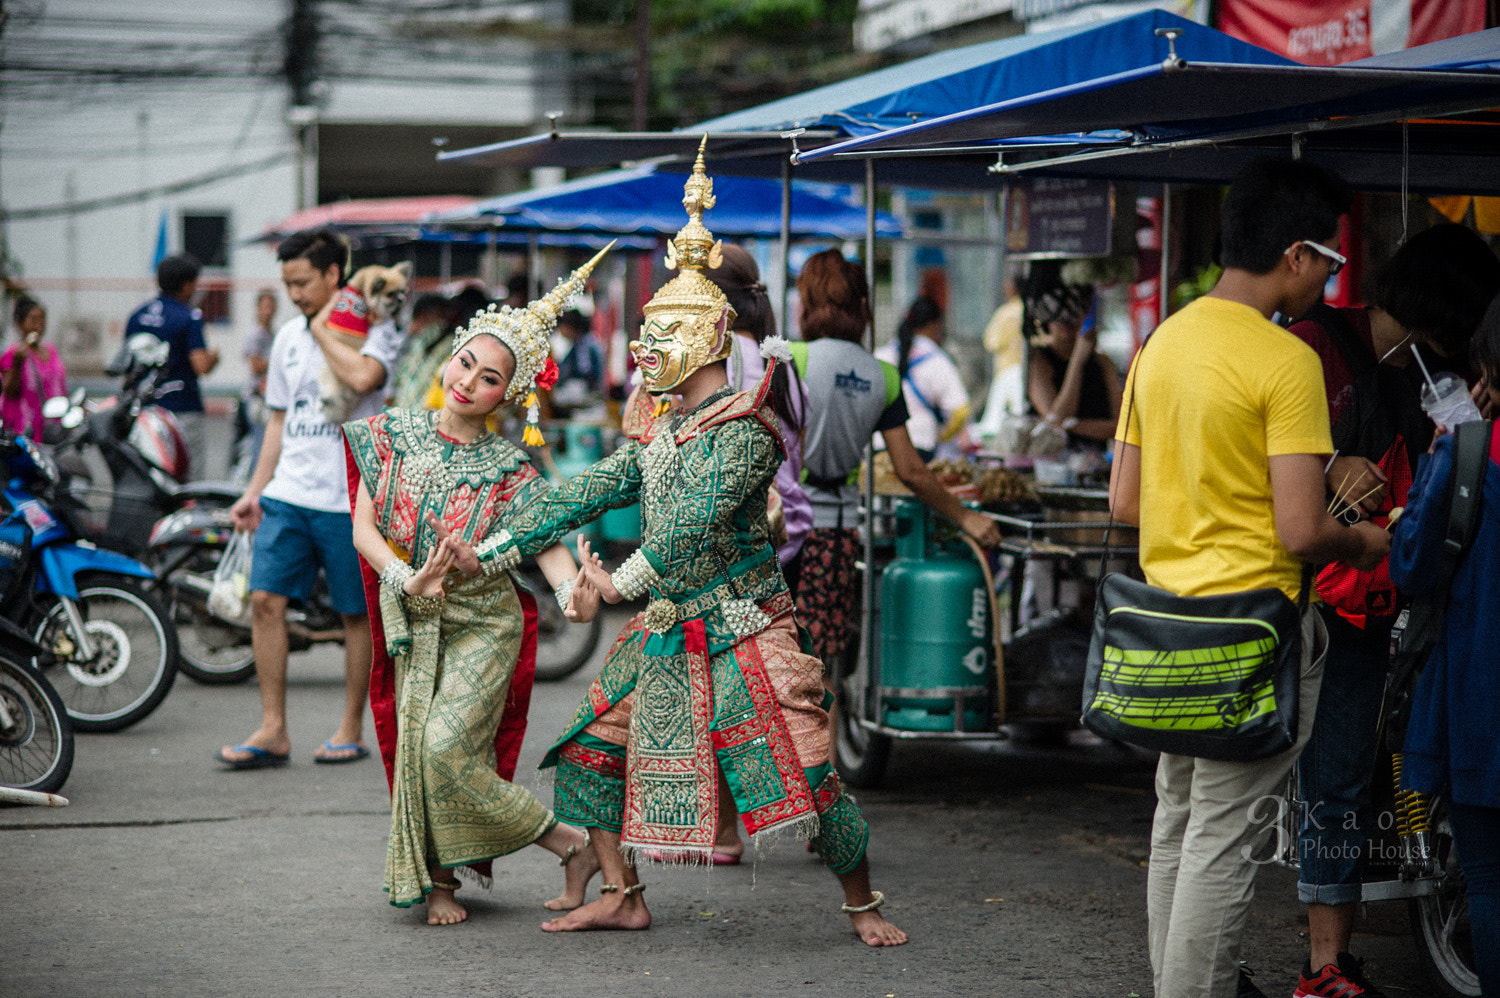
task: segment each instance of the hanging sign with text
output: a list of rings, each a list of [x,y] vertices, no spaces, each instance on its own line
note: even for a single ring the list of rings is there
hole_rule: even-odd
[[[1011,182],[1008,189],[1006,219],[1006,245],[1009,256],[1034,259],[1107,256],[1110,252],[1114,196],[1112,185],[1105,181],[1078,179],[1022,178]]]

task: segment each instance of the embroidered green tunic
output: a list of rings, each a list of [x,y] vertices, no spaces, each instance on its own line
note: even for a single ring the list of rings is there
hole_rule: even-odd
[[[557,806],[571,821],[622,829],[622,846],[635,850],[662,847],[705,854],[712,850],[717,798],[717,771],[722,769],[751,834],[797,825],[811,838],[840,844],[829,864],[842,872],[862,859],[867,828],[827,765],[827,722],[820,663],[801,652],[766,516],[767,493],[781,460],[781,444],[763,389],[711,401],[696,411],[662,417],[612,455],[516,513],[496,554],[513,545],[525,554],[541,549],[609,509],[641,502],[644,529],[641,547],[615,575],[617,583],[632,565],[651,593],[643,638],[621,635],[600,677],[543,765],[559,764]],[[613,746],[594,743],[582,729],[630,695],[632,702],[624,764]]]

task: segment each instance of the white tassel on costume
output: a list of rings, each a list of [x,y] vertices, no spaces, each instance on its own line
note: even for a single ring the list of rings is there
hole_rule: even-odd
[[[773,334],[761,342],[759,349],[760,355],[766,359],[774,359],[783,363],[790,363],[793,358],[788,341],[778,334]]]

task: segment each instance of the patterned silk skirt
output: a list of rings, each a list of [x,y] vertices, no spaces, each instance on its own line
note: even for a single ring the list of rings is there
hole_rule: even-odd
[[[524,624],[519,599],[508,575],[464,582],[446,597],[440,616],[408,619],[397,597],[382,586],[382,617],[396,666],[397,752],[385,884],[391,903],[403,907],[419,901],[433,888],[427,866],[458,867],[508,854],[536,841],[555,824],[555,817],[527,790],[496,775],[495,739],[521,646]]]

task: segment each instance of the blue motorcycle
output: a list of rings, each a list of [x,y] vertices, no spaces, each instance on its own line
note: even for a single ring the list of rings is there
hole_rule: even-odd
[[[61,478],[56,464],[27,437],[0,435],[0,466],[5,470],[5,483],[0,493],[0,616],[22,629],[42,649],[33,661],[62,699],[75,731],[115,731],[129,726],[149,715],[168,693],[177,673],[178,639],[168,611],[148,587],[155,575],[143,563],[77,538],[66,522],[53,513]]]

